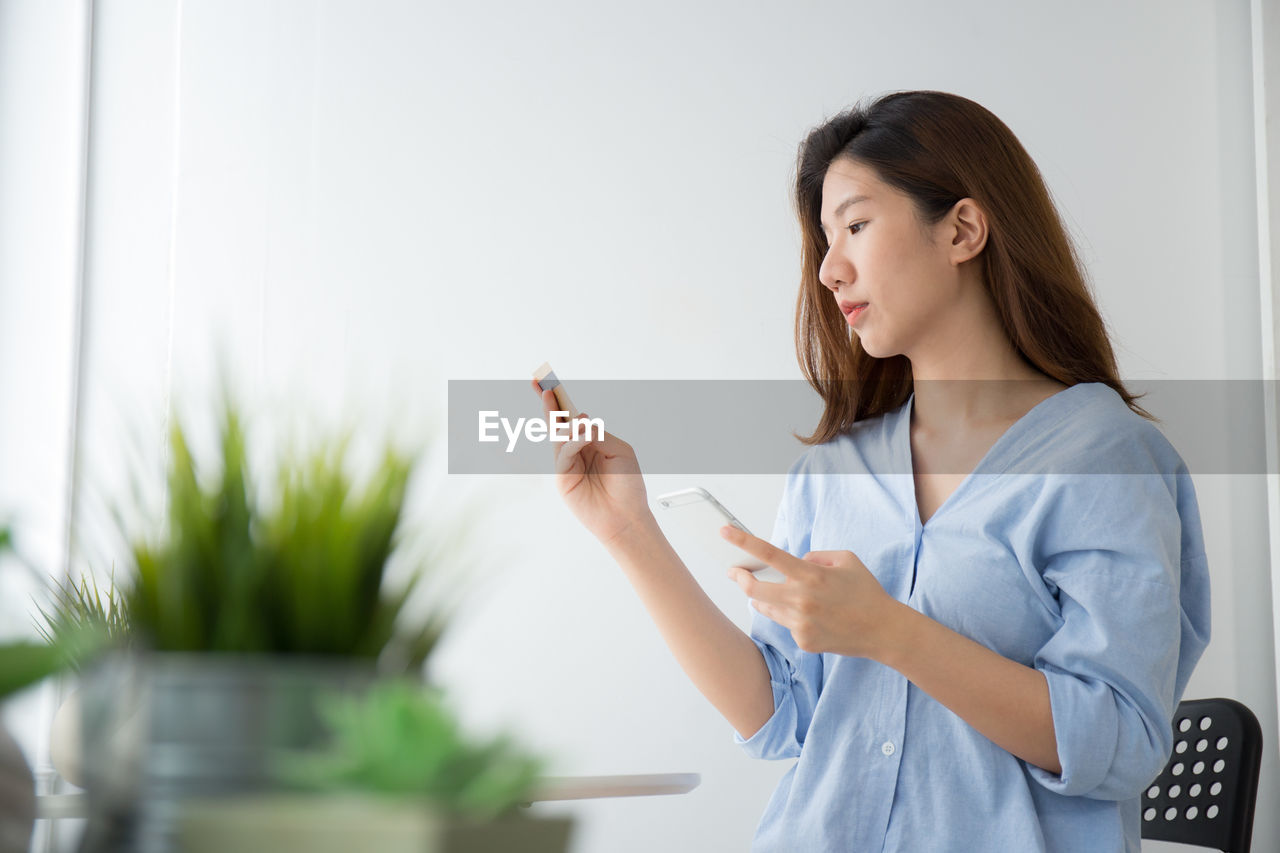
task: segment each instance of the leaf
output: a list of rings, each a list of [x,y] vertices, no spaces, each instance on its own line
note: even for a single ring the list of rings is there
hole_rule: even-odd
[[[53,644],[25,642],[25,641],[0,645],[0,698],[6,697],[70,666],[73,660],[86,660],[105,645],[105,633],[90,626],[82,629],[67,632]]]
[[[46,605],[36,602],[35,606],[40,618],[35,620],[36,628],[47,643],[54,644],[61,640],[74,640],[77,634],[86,628],[102,633],[109,642],[123,647],[129,645],[129,622],[124,599],[115,587],[113,566],[111,577],[105,589],[99,587],[96,576],[81,576],[78,582],[67,578],[50,583],[51,600]],[[83,662],[74,658],[71,665],[79,670]]]
[[[65,657],[61,649],[47,644],[37,643],[15,643],[0,646],[0,697],[5,697],[26,687],[42,680],[60,669],[65,664]]]
[[[334,733],[329,751],[308,756],[286,755],[280,766],[280,775],[292,785],[313,790],[343,788],[390,794],[420,794],[450,812],[485,820],[496,816],[522,802],[527,802],[546,761],[523,753],[509,735],[474,744],[464,734],[439,693],[406,682],[390,681],[374,685],[362,698],[329,696],[322,705],[322,715]]]

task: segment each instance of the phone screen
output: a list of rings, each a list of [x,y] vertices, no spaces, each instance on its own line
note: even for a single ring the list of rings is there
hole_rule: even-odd
[[[777,582],[786,580],[781,573],[725,540],[718,531],[727,523],[749,533],[751,532],[738,518],[705,489],[695,487],[661,495],[656,500],[664,510],[661,514],[661,523],[673,545],[696,575],[713,571],[721,576],[729,566],[739,566],[752,570],[759,579]]]

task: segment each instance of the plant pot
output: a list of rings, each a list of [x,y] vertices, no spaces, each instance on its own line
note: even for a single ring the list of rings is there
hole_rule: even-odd
[[[110,656],[86,674],[82,688],[83,772],[91,809],[84,850],[126,850],[150,853],[174,850],[180,804],[191,797],[271,791],[280,787],[272,773],[272,757],[279,750],[302,750],[323,745],[328,735],[317,711],[317,699],[328,693],[360,694],[375,681],[372,661],[307,657],[160,653]]]
[[[62,779],[78,787],[84,787],[84,779],[81,761],[82,748],[81,743],[81,706],[79,689],[72,689],[56,712],[51,725],[49,740],[49,761]]]
[[[429,849],[443,853],[553,853],[567,853],[574,823],[572,817],[533,817],[518,812],[484,823],[478,823],[454,818],[444,822],[442,826],[442,836],[438,847]]]
[[[349,794],[337,795],[275,794],[258,798],[199,798],[186,801],[179,820],[181,848],[185,853],[341,853],[356,850],[374,850],[385,853],[566,853],[572,830],[573,818],[534,818],[516,812],[483,824],[439,815],[417,798]]]

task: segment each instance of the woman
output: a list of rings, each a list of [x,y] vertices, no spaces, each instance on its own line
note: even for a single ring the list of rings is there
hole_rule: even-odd
[[[812,131],[801,147],[794,195],[803,234],[802,278],[796,317],[797,348],[807,379],[826,401],[823,418],[788,476],[771,543],[726,527],[724,538],[784,573],[778,585],[730,570],[754,606],[751,633],[745,635],[708,599],[661,533],[650,510],[634,449],[616,437],[556,446],[557,486],[570,509],[620,563],[686,673],[735,728],[734,739],[756,758],[798,758],[780,782],[756,831],[754,851],[1138,851],[1141,795],[1172,750],[1171,717],[1209,637],[1209,585],[1198,507],[1187,467],[1120,382],[1106,330],[1039,172],[1007,126],[977,103],[942,92],[900,92],[845,111]],[[556,408],[551,391],[542,394],[545,414]]]

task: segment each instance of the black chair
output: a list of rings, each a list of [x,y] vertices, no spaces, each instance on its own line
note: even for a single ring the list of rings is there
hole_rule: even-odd
[[[1141,837],[1213,848],[1232,853],[1249,853],[1262,753],[1262,732],[1255,715],[1245,705],[1227,698],[1181,701],[1173,720],[1174,748],[1166,767],[1142,796]]]

